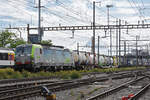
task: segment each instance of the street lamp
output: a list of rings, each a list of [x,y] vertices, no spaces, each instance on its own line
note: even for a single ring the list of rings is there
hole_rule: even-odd
[[[107,9],[107,17],[108,19],[107,20],[108,24],[107,22],[109,28],[109,10],[112,6],[113,8],[113,5],[106,5]]]
[[[109,10],[112,6],[113,8],[113,5],[106,5],[107,9],[107,18],[108,30],[109,28]],[[112,56],[112,39],[111,28],[110,31],[110,56]],[[109,30],[108,31],[109,33]]]

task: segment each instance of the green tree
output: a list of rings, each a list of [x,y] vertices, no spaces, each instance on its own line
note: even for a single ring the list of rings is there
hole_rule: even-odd
[[[27,44],[27,42],[22,39],[18,38],[17,38],[10,43],[10,48],[15,48],[19,45],[23,44]]]
[[[14,48],[19,45],[28,43],[22,39],[18,38],[16,34],[8,31],[7,29],[6,31],[0,32],[0,47],[4,47],[8,46],[10,48]]]
[[[14,34],[16,33],[8,32],[8,30],[5,31],[1,32],[0,33],[0,47],[6,47],[6,45],[11,44],[9,43],[14,42],[12,41],[18,37]]]
[[[50,45],[51,46],[52,45],[52,41],[50,40],[43,40],[42,39],[41,44],[46,45]]]

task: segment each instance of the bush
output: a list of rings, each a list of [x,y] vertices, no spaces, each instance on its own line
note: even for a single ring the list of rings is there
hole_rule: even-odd
[[[61,72],[56,72],[58,77],[62,78],[63,79],[70,79],[70,71],[59,71]]]
[[[96,68],[91,70],[82,70],[78,71],[74,70],[70,71],[66,71],[52,72],[47,72],[41,71],[37,73],[32,73],[25,70],[21,71],[23,72],[14,71],[14,70],[10,68],[0,69],[0,79],[12,79],[16,78],[14,79],[24,78],[39,77],[48,77],[55,76],[59,78],[66,79],[74,79],[81,78],[81,76],[83,73],[98,72],[107,72],[122,71],[132,70],[139,69],[143,69],[146,67],[125,67],[123,68],[116,68],[100,69]]]
[[[18,72],[14,72],[11,78],[16,79],[24,78],[21,73],[17,71]]]
[[[21,73],[17,71],[14,71],[14,70],[10,68],[5,68],[7,69],[0,69],[0,79],[11,79],[16,78],[14,79],[22,78],[23,77]]]
[[[37,73],[36,74],[35,72],[36,76],[41,77],[46,77],[53,76],[55,75],[50,72],[41,71]]]
[[[70,78],[69,74],[62,74],[60,78],[65,79],[70,79]]]
[[[92,72],[100,72],[100,69],[96,68],[95,68],[90,71]]]
[[[22,76],[26,78],[29,78],[33,76],[31,73],[25,70],[22,71]]]
[[[81,74],[78,72],[72,72],[70,76],[71,79],[74,79],[81,78]]]

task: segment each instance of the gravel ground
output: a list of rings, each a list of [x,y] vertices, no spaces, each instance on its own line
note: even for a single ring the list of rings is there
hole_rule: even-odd
[[[102,92],[106,91],[119,85],[130,80],[133,80],[130,78],[125,78],[123,79],[116,80],[112,80],[110,79],[109,81],[103,82],[96,82],[90,85],[84,86],[77,88],[72,89],[59,92],[57,92],[55,93],[57,98],[56,100],[86,100],[86,98],[88,98],[92,96],[94,96]],[[32,97],[34,98],[25,99],[28,100],[46,100],[42,97]],[[107,100],[111,100],[113,99],[109,99]]]
[[[56,98],[58,98],[55,100],[85,100],[90,97],[93,96],[97,95],[98,94],[108,90],[116,87],[120,85],[133,79],[135,78],[127,78],[115,80],[111,80],[111,79],[110,77],[109,81],[103,82],[96,82],[92,84],[84,86],[81,86],[81,87],[68,90],[58,92],[54,93],[56,94]],[[116,93],[112,95],[105,99],[103,100],[121,100],[121,97],[125,95],[125,96],[129,94],[127,93],[134,93],[140,89],[135,88],[137,89],[127,88],[129,89],[122,90],[118,93]],[[92,75],[86,75],[81,78],[84,79],[91,77],[109,76],[111,77],[112,76],[104,73],[100,74]],[[34,98],[24,99],[27,100],[45,100],[45,98],[43,97],[32,97]],[[140,86],[141,83],[140,82],[135,86]],[[149,79],[146,79],[141,82],[145,82]],[[150,99],[140,99],[143,100],[150,100]]]
[[[140,100],[150,100],[150,89],[148,89],[148,91],[143,95],[138,99]]]
[[[102,99],[105,100],[121,100],[121,99],[123,96],[128,97],[129,94],[135,94],[136,93],[147,84],[149,83],[149,79],[147,78],[144,79],[138,82],[133,85],[129,86],[129,87],[119,91],[120,92],[115,93],[111,95],[106,98]],[[150,100],[150,99],[144,99],[146,100]],[[141,100],[143,100],[142,98]]]
[[[90,77],[104,77],[109,75],[105,73],[100,73],[102,74],[94,74],[92,75],[90,74],[82,76],[81,80],[82,79],[86,79]]]

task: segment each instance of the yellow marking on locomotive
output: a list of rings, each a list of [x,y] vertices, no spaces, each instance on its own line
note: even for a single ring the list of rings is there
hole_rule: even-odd
[[[65,63],[69,63],[70,62],[70,58],[66,58]]]

